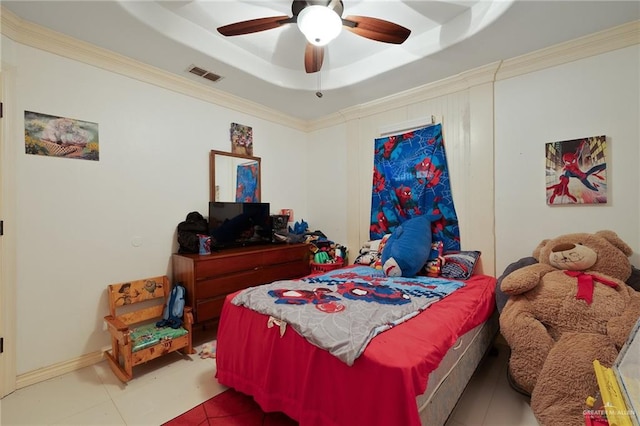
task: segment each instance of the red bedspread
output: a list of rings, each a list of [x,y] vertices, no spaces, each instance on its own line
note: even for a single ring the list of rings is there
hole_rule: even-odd
[[[375,337],[351,367],[329,353],[312,345],[290,328],[280,337],[278,327],[267,328],[267,317],[251,310],[230,304],[234,294],[228,296],[223,308],[217,336],[217,378],[220,383],[252,396],[265,412],[280,411],[297,420],[301,426],[404,425],[421,425],[415,398],[425,391],[429,373],[437,367],[444,355],[460,336],[488,319],[495,307],[494,294],[496,278],[482,275],[474,275],[465,286],[446,298],[434,304],[414,318]]]

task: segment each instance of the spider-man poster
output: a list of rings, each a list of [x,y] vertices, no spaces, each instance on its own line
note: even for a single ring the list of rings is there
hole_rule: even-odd
[[[370,236],[372,240],[379,239],[386,234],[391,233],[400,224],[410,218],[424,214],[441,215],[439,219],[432,224],[432,241],[443,241],[444,251],[460,251],[460,242],[458,222],[451,192],[441,125],[437,124],[402,134],[379,138],[375,140]]]
[[[607,189],[606,135],[593,137],[549,143],[546,144],[546,197],[548,205],[571,204],[598,204],[607,203]]]

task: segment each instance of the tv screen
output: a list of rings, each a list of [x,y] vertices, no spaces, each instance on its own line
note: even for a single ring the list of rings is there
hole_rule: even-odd
[[[211,239],[211,247],[214,249],[271,243],[272,237],[270,210],[270,203],[209,202],[209,227]]]

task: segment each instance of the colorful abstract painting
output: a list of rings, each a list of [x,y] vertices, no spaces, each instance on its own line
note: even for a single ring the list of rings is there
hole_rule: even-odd
[[[256,161],[252,161],[237,166],[237,173],[236,196],[235,195],[236,202],[260,202],[258,168],[260,164]]]
[[[600,204],[607,203],[607,186],[606,135],[578,139],[547,143],[545,147],[546,167],[546,199],[548,205],[583,204]]]
[[[25,110],[25,152],[29,154],[56,157],[72,158],[99,161],[99,147],[98,124],[90,122],[69,118],[54,116]]]
[[[231,123],[230,136],[232,147],[232,153],[251,156],[253,155],[253,134],[252,127],[236,123]]]
[[[439,219],[432,224],[432,241],[443,241],[444,252],[460,250],[460,240],[458,222],[452,197],[441,125],[437,124],[402,134],[375,139],[375,146],[370,231],[370,240],[376,240],[391,232],[400,224],[406,220],[423,214],[440,215]]]

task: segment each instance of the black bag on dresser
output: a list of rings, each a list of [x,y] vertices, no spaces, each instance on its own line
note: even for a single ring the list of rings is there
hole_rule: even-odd
[[[185,220],[177,225],[177,237],[179,245],[179,249],[178,253],[199,253],[199,234],[204,235],[209,235],[209,230],[208,221],[198,212],[189,212]]]

